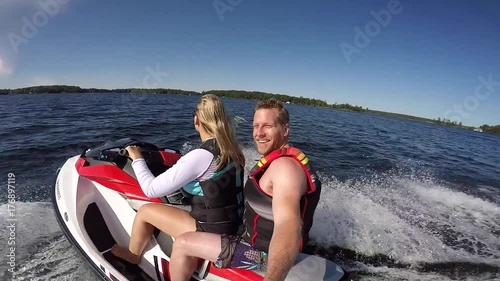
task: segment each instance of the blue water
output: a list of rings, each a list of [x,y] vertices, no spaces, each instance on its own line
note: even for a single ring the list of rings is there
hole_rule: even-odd
[[[471,131],[379,116],[296,105],[287,105],[291,115],[291,143],[305,151],[317,169],[325,187],[317,210],[311,235],[317,252],[357,272],[360,280],[500,280],[500,137]],[[80,153],[83,147],[98,144],[110,138],[131,137],[187,152],[200,143],[190,115],[198,97],[190,96],[136,94],[97,94],[57,94],[0,96],[0,238],[0,279],[8,279],[7,236],[7,174],[15,174],[16,196],[16,275],[21,280],[95,280],[95,276],[62,235],[51,209],[50,194],[56,169],[69,157]],[[238,136],[247,160],[247,172],[259,156],[254,149],[251,136],[253,107],[256,100],[223,99],[230,112],[246,119],[238,126]]]

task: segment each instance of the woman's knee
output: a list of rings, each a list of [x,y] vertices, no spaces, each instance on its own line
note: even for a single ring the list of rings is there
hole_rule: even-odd
[[[192,245],[191,241],[193,234],[196,234],[196,232],[187,232],[180,235],[176,238],[174,243],[173,246],[174,250],[178,251],[179,252],[188,252],[191,250],[189,250]]]
[[[147,218],[154,214],[153,206],[150,204],[146,204],[139,207],[139,208],[136,214],[136,218],[142,221],[148,221],[148,219]]]
[[[149,203],[145,204],[139,207],[138,212],[138,213],[142,212],[144,213],[151,212],[151,210],[153,210],[155,206],[154,203]]]

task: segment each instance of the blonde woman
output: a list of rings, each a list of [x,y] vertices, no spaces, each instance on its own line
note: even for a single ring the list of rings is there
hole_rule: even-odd
[[[227,113],[220,98],[213,95],[204,95],[200,99],[193,113],[194,128],[199,132],[202,143],[200,147],[191,151],[179,159],[175,165],[155,178],[148,168],[139,148],[134,146],[126,147],[130,157],[133,161],[132,166],[142,189],[148,197],[159,197],[166,196],[181,190],[192,207],[191,212],[160,204],[147,204],[138,209],[134,222],[130,242],[128,249],[115,245],[111,250],[113,254],[134,264],[138,264],[144,249],[153,234],[155,227],[172,236],[177,237],[186,232],[196,231],[230,235],[235,234],[242,223],[243,199],[242,189],[243,181],[244,156],[236,140],[232,118]]]

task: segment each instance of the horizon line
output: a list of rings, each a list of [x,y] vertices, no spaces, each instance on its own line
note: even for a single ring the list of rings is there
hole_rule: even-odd
[[[139,88],[135,87],[127,88],[99,88],[91,87],[89,88],[80,86],[59,84],[53,84],[51,85],[44,85],[30,86],[18,88],[10,89],[0,89],[0,91],[12,91],[26,89],[30,88],[45,87],[75,87],[79,88],[83,90],[90,90],[90,89],[111,91],[116,90],[125,90],[129,89],[144,90],[156,90],[160,89],[165,90],[176,90],[193,93],[202,94],[205,92],[214,91],[239,91],[251,93],[260,93],[274,95],[284,95],[289,97],[298,98],[304,98],[303,96],[299,97],[286,94],[279,94],[261,91],[250,90],[232,89],[215,89],[199,91],[171,88]],[[445,118],[441,119],[441,117],[435,118],[437,119],[432,118],[410,115],[405,113],[384,111],[383,110],[371,109],[369,107],[365,107],[357,105],[352,105],[348,103],[343,103],[345,104],[357,107],[364,109],[369,112],[376,112],[394,114],[410,117],[413,117],[422,119],[426,119],[430,121],[446,120]],[[316,98],[306,98],[311,100],[324,101],[328,105],[337,105],[337,103],[333,103],[329,104],[324,100]],[[479,126],[472,125],[467,127],[479,128]]]

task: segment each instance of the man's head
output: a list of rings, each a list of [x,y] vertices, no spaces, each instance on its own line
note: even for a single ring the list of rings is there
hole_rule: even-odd
[[[259,102],[256,106],[254,110],[253,135],[259,154],[265,156],[274,150],[284,147],[288,144],[289,126],[289,113],[283,106],[282,102],[275,99],[270,99]]]

